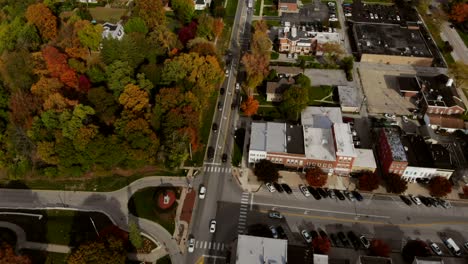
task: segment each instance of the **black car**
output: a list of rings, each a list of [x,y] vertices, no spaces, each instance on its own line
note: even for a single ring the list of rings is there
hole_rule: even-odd
[[[332,243],[334,246],[338,246],[338,240],[335,234],[331,233],[333,234],[330,234],[330,239]]]
[[[328,193],[323,189],[322,188],[318,188],[316,189],[319,194],[322,198],[326,198],[328,197]]]
[[[311,186],[307,186],[307,188],[312,195],[316,200],[320,200],[321,198],[320,194],[319,194],[315,188]]]
[[[360,241],[358,237],[355,235],[353,231],[349,231],[348,233],[348,237],[351,242],[353,246],[356,250],[359,249],[360,245]]]
[[[222,96],[225,92],[225,89],[224,88],[220,88],[220,93]]]
[[[217,123],[213,123],[212,128],[212,129],[215,133],[216,131],[217,133],[218,127]]]
[[[283,183],[282,185],[281,183],[281,186],[284,190],[286,193],[290,194],[292,193],[292,189],[287,184]]]
[[[207,158],[210,160],[212,160],[214,156],[214,149],[211,145],[209,148],[208,146],[207,154]]]
[[[218,110],[221,111],[222,111],[223,107],[223,103],[222,102],[218,102]]]
[[[336,196],[337,196],[339,200],[344,200],[346,199],[342,192],[338,190],[335,189],[334,191]]]
[[[350,246],[350,243],[343,232],[339,232],[337,235],[340,241],[344,247],[346,247]]]
[[[412,204],[411,200],[405,196],[404,195],[400,195],[400,198],[406,205],[411,206]]]
[[[225,152],[222,156],[222,161],[223,163],[227,162],[228,156]]]
[[[284,191],[284,190],[279,183],[275,182],[273,182],[273,185],[275,188],[279,193],[283,193]]]
[[[353,194],[357,201],[361,201],[363,200],[363,196],[357,191],[351,191],[352,195]]]
[[[284,230],[281,226],[279,226],[276,228],[277,234],[278,232],[278,237],[281,239],[287,239],[287,237]]]
[[[311,236],[313,240],[314,239],[318,237],[319,237],[319,233],[316,231],[314,230],[313,230],[309,231],[309,232]]]
[[[325,239],[326,238],[328,238],[328,236],[324,230],[320,229],[319,228],[319,233],[321,237]]]
[[[419,198],[423,204],[427,207],[431,207],[432,205],[429,199],[428,198],[423,196],[419,196]]]

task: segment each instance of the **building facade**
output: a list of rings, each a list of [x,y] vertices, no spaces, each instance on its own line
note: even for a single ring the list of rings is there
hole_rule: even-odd
[[[390,173],[394,173],[402,176],[408,164],[408,163],[404,149],[400,139],[400,135],[398,130],[394,128],[382,128],[379,133],[378,138],[378,149],[379,159],[381,163],[382,168],[382,172],[386,174]]]
[[[314,54],[320,53],[320,48],[324,43],[328,43],[332,42],[339,43],[341,39],[339,33],[317,32],[312,29],[305,26],[300,26],[292,25],[288,22],[285,22],[285,26],[278,29],[278,38],[279,42],[278,51],[284,53]]]

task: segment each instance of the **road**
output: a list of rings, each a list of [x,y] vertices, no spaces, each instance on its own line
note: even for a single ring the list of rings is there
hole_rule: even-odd
[[[441,36],[443,40],[449,41],[453,48],[453,52],[451,52],[455,55],[453,57],[455,61],[460,61],[466,64],[468,64],[468,49],[458,33],[455,28],[450,28],[450,23],[445,21],[441,23]]]

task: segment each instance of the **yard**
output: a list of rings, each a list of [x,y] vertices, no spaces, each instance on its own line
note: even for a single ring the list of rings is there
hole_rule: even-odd
[[[128,9],[118,8],[117,8],[95,7],[91,8],[88,8],[93,18],[94,19],[98,22],[103,23],[105,22],[116,23],[120,21],[121,17],[125,15]]]
[[[255,7],[254,15],[257,16],[260,14],[261,1],[263,0],[257,0],[256,2],[255,0],[255,5],[254,9]]]
[[[334,88],[331,86],[327,86],[324,85],[320,86],[311,86],[309,89],[309,94],[308,92],[309,100],[309,105],[317,106],[335,104],[333,101],[332,97]]]
[[[157,205],[157,196],[166,188],[158,187],[149,187],[141,190],[135,193],[130,199],[128,203],[128,209],[133,215],[147,219],[157,223],[164,227],[170,234],[173,234],[175,229],[175,218],[177,207],[177,201],[169,208],[165,210],[160,209]],[[180,189],[176,188],[167,188],[175,191],[177,200],[180,196]]]
[[[263,11],[263,16],[278,16],[278,11],[276,6],[264,6]]]

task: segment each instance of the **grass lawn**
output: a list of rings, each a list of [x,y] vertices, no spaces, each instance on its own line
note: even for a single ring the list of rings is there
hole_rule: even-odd
[[[321,105],[325,104],[322,102],[318,102],[315,100],[322,100],[333,92],[333,87],[329,86],[311,86],[309,90],[309,105]],[[331,101],[332,99],[327,97],[326,101]]]
[[[464,42],[465,46],[468,47],[468,33],[464,33],[464,32],[458,29],[457,30],[457,31],[460,36]]]
[[[383,3],[381,4],[393,3],[393,0],[366,0],[361,2],[366,3]]]
[[[236,0],[226,0],[228,1],[225,9],[225,17],[230,17],[228,16],[234,17],[236,13],[237,9],[238,1]]]
[[[257,0],[255,3],[255,8],[254,15],[257,16],[260,14],[261,0]]]
[[[312,0],[302,0],[301,2],[304,4],[308,4],[312,3]]]
[[[105,176],[81,180],[77,179],[34,179],[18,181],[6,181],[0,182],[0,186],[3,188],[26,189],[35,189],[58,190],[90,191],[103,192],[112,191],[120,189],[134,181],[147,176],[184,176],[183,172],[180,170],[169,171],[163,170],[154,171],[142,174],[141,173],[130,176],[112,175],[114,176]]]
[[[263,8],[263,16],[278,16],[278,11],[276,7],[274,6],[267,6]]]
[[[284,119],[284,116],[277,107],[259,107],[258,112],[257,110],[257,115],[264,118],[265,120]]]
[[[276,20],[266,20],[266,22],[269,28],[273,27],[273,26],[277,27],[281,26],[281,22]]]
[[[264,1],[264,5],[273,5],[274,1],[272,0],[263,0]],[[257,0],[257,1],[261,1],[262,0]]]
[[[131,213],[136,216],[144,218],[155,222],[159,224],[165,228],[170,234],[173,234],[175,229],[175,220],[174,222],[177,206],[177,202],[170,208],[166,210],[162,210],[157,207],[157,201],[156,201],[158,192],[160,192],[165,188],[157,187],[149,187],[141,190],[135,193],[130,199],[128,203],[128,208]],[[180,189],[176,188],[171,188],[176,191],[177,198],[179,198],[180,193]]]
[[[99,7],[95,7],[93,8],[89,8],[89,10],[93,18],[94,19],[98,22],[106,22],[117,23],[121,18],[127,11],[127,9],[119,8],[111,8]]]

